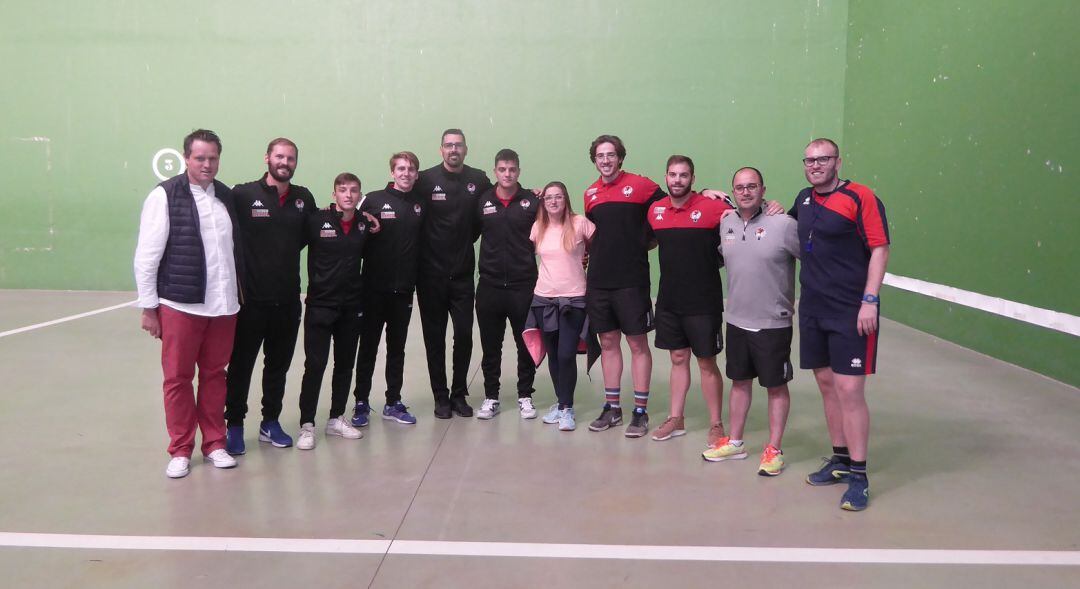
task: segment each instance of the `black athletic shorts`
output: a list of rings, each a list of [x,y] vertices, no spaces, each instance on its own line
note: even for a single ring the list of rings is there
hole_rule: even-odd
[[[596,333],[604,333],[618,330],[627,335],[644,335],[653,329],[653,311],[648,286],[614,289],[588,288],[586,294],[586,308],[591,330]]]
[[[874,374],[876,370],[877,344],[881,325],[879,320],[878,330],[868,335],[859,335],[857,331],[857,315],[854,314],[847,318],[821,318],[809,317],[800,313],[800,364],[803,369],[831,367],[834,373],[849,375],[867,375]]]
[[[751,331],[727,324],[726,374],[730,380],[750,380],[757,377],[760,385],[767,388],[783,385],[793,379],[793,369],[790,358],[793,327],[788,327]]]
[[[654,344],[658,349],[671,350],[690,348],[695,357],[704,358],[718,355],[723,349],[722,329],[723,323],[722,314],[690,315],[677,313],[658,307],[656,317],[656,333]]]

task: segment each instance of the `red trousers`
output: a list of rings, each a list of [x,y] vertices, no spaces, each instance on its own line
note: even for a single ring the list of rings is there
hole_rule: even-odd
[[[173,457],[191,457],[197,426],[202,432],[201,449],[204,455],[225,446],[226,430],[224,417],[226,368],[232,351],[236,319],[235,315],[208,317],[189,314],[162,305],[158,307],[162,334],[162,359],[165,418],[170,441],[168,452]],[[198,366],[198,396],[192,387]]]

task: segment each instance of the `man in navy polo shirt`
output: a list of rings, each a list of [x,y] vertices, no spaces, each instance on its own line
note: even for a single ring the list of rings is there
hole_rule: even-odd
[[[806,146],[803,160],[805,175],[811,186],[801,191],[789,213],[797,219],[801,254],[800,344],[801,368],[813,370],[823,398],[826,421],[833,447],[833,457],[826,459],[822,469],[807,476],[807,483],[817,486],[848,482],[848,488],[841,501],[841,508],[857,512],[867,507],[869,494],[866,467],[869,426],[869,415],[865,395],[866,376],[875,373],[879,322],[879,292],[886,269],[889,252],[889,233],[883,204],[867,186],[838,178],[841,163],[838,146],[830,139],[815,139]]]

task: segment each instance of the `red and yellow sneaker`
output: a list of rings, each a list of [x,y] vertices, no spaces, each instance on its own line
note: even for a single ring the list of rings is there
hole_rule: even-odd
[[[766,445],[762,453],[759,467],[758,474],[762,476],[775,476],[780,474],[784,467],[784,461],[782,451],[770,445]]]

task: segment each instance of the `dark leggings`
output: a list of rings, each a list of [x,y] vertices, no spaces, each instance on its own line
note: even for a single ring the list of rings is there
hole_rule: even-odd
[[[576,357],[582,328],[586,318],[586,310],[572,307],[563,307],[559,317],[559,330],[555,332],[543,332],[549,370],[560,408],[573,407],[574,394],[577,377]]]

